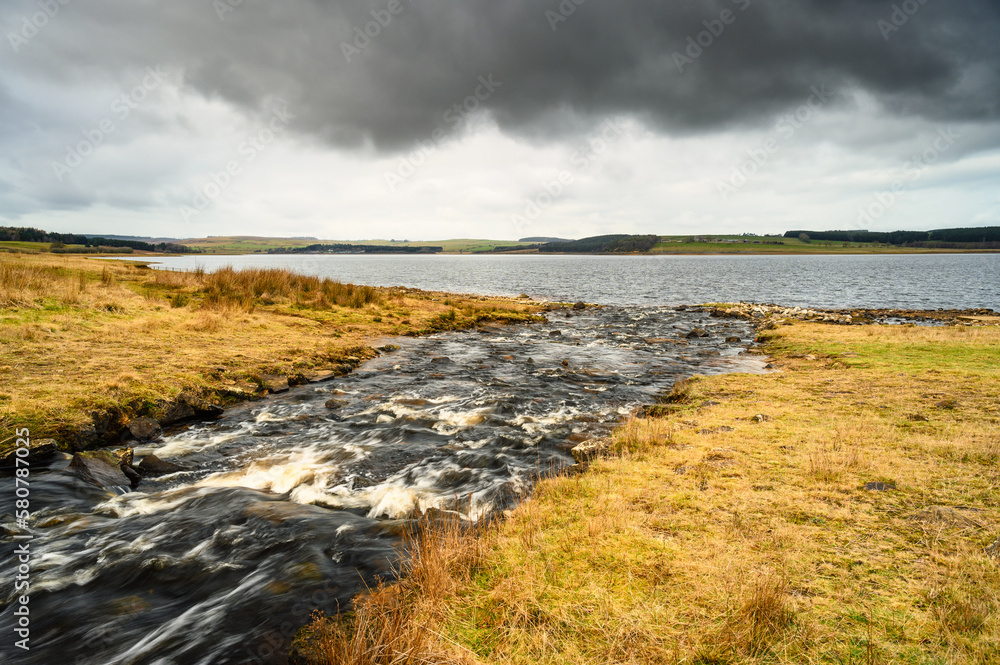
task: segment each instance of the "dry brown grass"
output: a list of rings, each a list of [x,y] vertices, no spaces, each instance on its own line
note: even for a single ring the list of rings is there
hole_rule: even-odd
[[[203,277],[204,300],[202,305],[207,308],[235,308],[250,312],[258,305],[288,304],[315,309],[329,309],[333,307],[344,307],[359,309],[369,305],[382,305],[385,299],[381,290],[370,287],[345,284],[333,280],[295,274],[285,269],[259,268],[237,270],[227,267]]]
[[[984,550],[1000,531],[1000,472],[997,467],[1000,391],[1000,328],[839,327],[800,323],[771,332],[771,346],[783,372],[761,376],[715,376],[686,382],[676,412],[659,421],[628,421],[618,433],[623,455],[593,463],[587,473],[544,480],[531,498],[483,537],[483,553],[469,579],[436,603],[444,616],[415,614],[444,645],[460,644],[484,663],[522,664],[607,663],[723,664],[885,663],[970,665],[1000,661],[1000,567]],[[895,485],[895,491],[867,491],[864,485],[874,481]]]
[[[473,662],[468,653],[448,643],[433,629],[442,619],[442,604],[460,584],[468,583],[481,562],[481,539],[470,537],[461,523],[452,520],[432,525],[425,521],[406,538],[405,548],[407,552],[400,584],[380,585],[355,599],[351,612],[339,617],[328,618],[319,613],[301,633],[295,645],[297,651],[312,662],[346,665],[460,665]]]
[[[228,399],[230,386],[256,381],[261,374],[293,375],[315,369],[340,369],[344,363],[371,355],[366,343],[373,338],[466,327],[484,319],[515,321],[530,319],[530,308],[504,300],[353,286],[271,270],[167,272],[149,269],[140,264],[93,260],[74,255],[0,254],[0,372],[0,418],[30,427],[34,437],[67,440],[70,432],[90,422],[92,410],[115,410],[127,416],[156,410],[158,403],[188,389],[216,399]]]

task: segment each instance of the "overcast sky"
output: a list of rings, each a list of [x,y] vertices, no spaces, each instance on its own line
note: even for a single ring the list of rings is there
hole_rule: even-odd
[[[5,0],[0,6],[0,223],[59,231],[180,237],[244,234],[342,239],[560,236],[577,237],[607,233],[774,233],[796,228],[885,230],[1000,225],[1000,2],[980,0],[561,0],[102,0]]]

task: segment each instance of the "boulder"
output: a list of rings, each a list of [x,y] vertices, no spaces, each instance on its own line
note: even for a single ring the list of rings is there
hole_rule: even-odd
[[[348,403],[347,401],[333,398],[326,401],[325,406],[328,409],[334,410],[339,409],[347,405]]]
[[[687,339],[697,338],[704,338],[709,337],[708,331],[702,328],[695,328],[686,334]]]
[[[317,383],[329,380],[338,376],[337,372],[330,370],[317,370],[306,374],[307,378],[310,383]]]
[[[129,479],[130,487],[133,491],[137,489],[141,481],[141,476],[132,466],[125,464],[120,465],[120,469],[124,475]]]
[[[726,338],[726,342],[729,343],[739,343],[742,341],[740,337],[736,336],[731,336]]]
[[[251,399],[257,395],[259,388],[257,384],[245,382],[227,384],[223,386],[220,391],[227,396],[241,400],[246,400]]]
[[[116,457],[112,453],[105,451],[87,451],[75,454],[69,465],[69,470],[87,482],[103,488],[130,487],[133,483],[123,472]]]
[[[584,302],[580,301],[573,305],[573,309],[578,311],[587,309],[586,308],[586,304]]]
[[[553,330],[548,333],[549,337],[553,337],[562,336],[563,333],[559,330]]]
[[[195,394],[187,392],[182,392],[178,397],[178,401],[182,401],[195,412],[196,417],[202,419],[209,419],[216,418],[222,415],[224,411],[222,407],[211,403],[205,399]]]
[[[118,440],[125,429],[125,425],[120,411],[116,409],[107,411],[92,411],[91,416],[96,436],[107,441]]]
[[[610,448],[612,442],[608,439],[592,439],[583,442],[572,448],[570,452],[576,462],[581,464],[601,456],[606,455]]]
[[[25,460],[30,464],[43,460],[55,454],[59,449],[55,440],[51,439],[29,439],[28,451],[28,455],[20,458]],[[17,453],[19,446],[16,445],[16,440],[12,439],[9,443],[3,444],[0,448],[0,466],[8,467],[16,465]]]
[[[261,384],[262,388],[273,394],[287,392],[289,389],[289,385],[287,377],[280,375],[265,375],[261,377]]]
[[[162,433],[161,425],[155,419],[147,417],[142,417],[131,420],[128,424],[128,429],[134,438],[145,443],[159,438]]]
[[[168,403],[164,409],[163,414],[160,418],[160,422],[164,425],[168,425],[195,419],[196,413],[192,407],[179,397],[177,399]]]
[[[87,423],[66,433],[66,438],[70,450],[75,451],[81,451],[96,448],[103,444],[102,438],[93,424]]]
[[[163,475],[186,470],[188,468],[159,458],[154,454],[151,453],[144,456],[137,469],[144,475],[153,476]]]
[[[134,461],[134,449],[130,447],[126,447],[115,451],[112,453],[118,461],[120,466],[125,465],[132,466]]]
[[[141,479],[141,475],[133,468],[134,458],[134,449],[130,447],[112,451],[112,454],[119,463],[119,467],[124,474],[129,480],[131,485],[131,489],[135,490],[139,486]]]

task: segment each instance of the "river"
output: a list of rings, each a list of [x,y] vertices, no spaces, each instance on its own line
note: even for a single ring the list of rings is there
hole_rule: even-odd
[[[365,585],[395,576],[402,532],[421,513],[442,511],[473,521],[512,506],[542,476],[573,462],[567,451],[578,441],[606,435],[623,417],[689,373],[764,372],[761,357],[745,353],[754,333],[746,324],[663,307],[644,306],[550,313],[547,323],[394,340],[400,347],[366,363],[350,375],[230,409],[218,421],[189,426],[137,451],[137,457],[152,452],[187,469],[158,479],[144,479],[137,491],[118,495],[86,484],[65,470],[66,457],[31,469],[32,517],[26,532],[16,529],[5,507],[0,592],[0,661],[27,665],[203,665],[283,662],[292,637],[314,608],[334,613]],[[30,582],[31,651],[14,648],[15,560],[13,534],[32,535]],[[686,341],[685,334],[698,325],[713,333],[708,338]],[[0,478],[4,502],[15,493],[13,477]]]

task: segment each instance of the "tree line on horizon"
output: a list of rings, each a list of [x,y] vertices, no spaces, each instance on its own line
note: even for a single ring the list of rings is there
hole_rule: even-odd
[[[536,245],[539,253],[645,253],[653,249],[661,240],[661,235],[637,235],[615,234],[609,235],[597,236],[570,241],[558,241]]]
[[[786,232],[783,237],[790,238],[806,237],[810,240],[859,243],[874,243],[904,246],[935,248],[1000,248],[1000,227],[961,227],[926,231],[909,231],[875,232],[865,230],[819,231],[796,230]]]
[[[127,248],[135,250],[162,253],[197,253],[201,251],[183,245],[167,242],[155,244],[126,239],[51,232],[29,227],[0,227],[0,241],[47,243],[58,246],[52,249],[57,252],[62,249],[59,245],[78,245],[87,248],[109,247],[114,248]]]
[[[410,246],[388,245],[369,245],[338,243],[336,244],[314,244],[303,247],[287,247],[273,248],[266,251],[270,254],[319,254],[323,253],[346,254],[430,254],[443,252],[445,248],[436,246]]]

